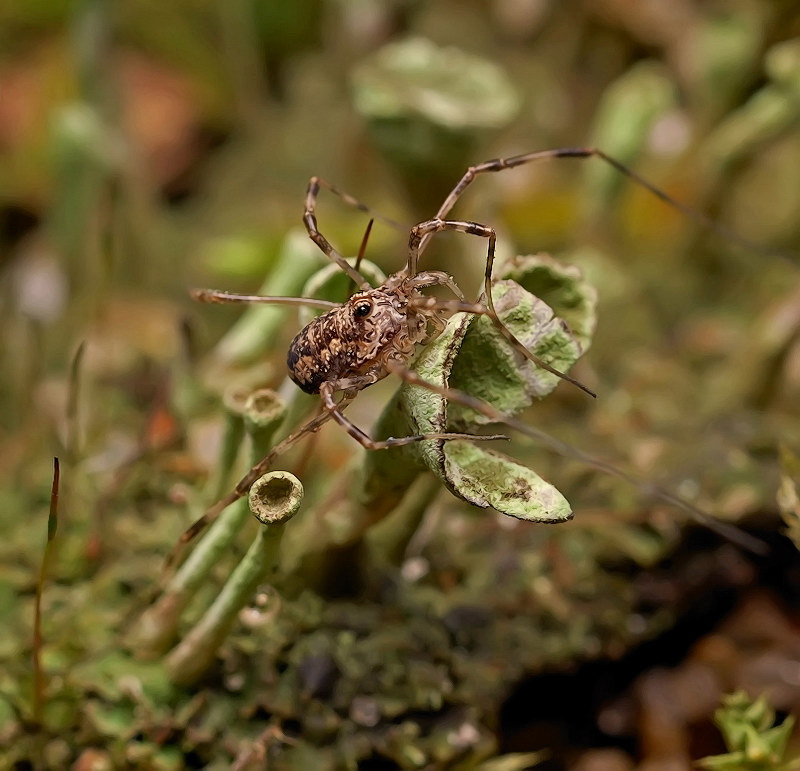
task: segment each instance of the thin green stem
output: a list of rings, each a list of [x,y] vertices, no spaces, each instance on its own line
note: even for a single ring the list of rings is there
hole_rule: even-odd
[[[303,495],[302,485],[292,474],[278,471],[266,474],[252,486],[250,496],[251,506],[265,525],[258,532],[248,551],[205,614],[178,646],[173,649],[167,658],[167,666],[170,678],[175,684],[188,685],[196,682],[210,666],[217,650],[229,633],[242,607],[250,600],[258,585],[270,577],[277,567],[285,525],[299,509]]]

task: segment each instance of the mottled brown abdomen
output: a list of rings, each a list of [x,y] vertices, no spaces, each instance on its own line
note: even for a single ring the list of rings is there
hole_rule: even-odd
[[[315,319],[295,336],[289,348],[287,356],[287,364],[291,378],[305,393],[314,394],[318,393],[322,382],[335,380],[346,376],[352,356],[346,349],[341,337],[342,309],[336,309]]]
[[[323,383],[371,374],[373,381],[385,376],[382,357],[395,350],[406,355],[413,349],[413,343],[404,339],[404,345],[398,349],[395,340],[399,331],[407,327],[405,315],[394,307],[395,297],[379,288],[357,293],[345,304],[313,320],[293,339],[288,352],[287,361],[290,377],[304,391],[311,394],[318,393]]]

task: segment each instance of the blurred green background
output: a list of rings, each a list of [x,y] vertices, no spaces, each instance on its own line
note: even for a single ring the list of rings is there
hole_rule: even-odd
[[[722,693],[741,687],[768,692],[782,714],[800,707],[797,665],[796,551],[781,533],[795,520],[800,383],[800,8],[786,1],[331,0],[35,2],[0,5],[0,519],[0,768],[369,768],[530,767],[534,750],[550,749],[549,768],[654,768],[661,757],[680,763],[725,749],[709,721]],[[517,522],[466,506],[422,479],[417,503],[375,537],[366,573],[344,590],[321,580],[351,559],[352,535],[343,480],[364,452],[334,425],[286,460],[304,482],[311,511],[298,515],[280,603],[266,589],[240,619],[209,675],[187,688],[172,685],[158,663],[145,663],[129,632],[156,589],[163,560],[182,530],[210,501],[224,420],[220,397],[232,387],[280,386],[286,347],[301,325],[294,310],[280,311],[263,337],[223,338],[241,311],[193,304],[187,290],[198,285],[254,293],[266,278],[293,295],[325,260],[305,244],[301,222],[307,180],[317,174],[399,224],[399,230],[377,221],[366,254],[388,274],[403,267],[408,226],[431,216],[468,164],[534,150],[597,145],[676,198],[738,233],[752,248],[700,227],[597,159],[549,161],[478,178],[452,214],[494,226],[504,255],[545,252],[581,268],[599,294],[597,335],[574,374],[600,393],[595,403],[564,385],[524,419],[582,450],[692,500],[705,511],[758,535],[771,550],[760,558],[686,522],[686,516],[632,487],[516,439],[510,451],[559,487],[575,509],[575,521],[554,527]],[[62,458],[61,520],[43,590],[45,685],[38,693],[31,673],[33,601],[44,549],[53,455]],[[478,295],[486,244],[453,232],[434,239],[425,267],[451,270],[470,298]],[[357,252],[368,217],[323,190],[317,210],[321,232],[345,255]],[[397,385],[388,382],[360,395],[347,414],[369,427]],[[685,707],[679,677],[693,671],[714,682]],[[242,552],[239,544],[214,573],[221,583]],[[757,644],[741,634],[761,629]]]

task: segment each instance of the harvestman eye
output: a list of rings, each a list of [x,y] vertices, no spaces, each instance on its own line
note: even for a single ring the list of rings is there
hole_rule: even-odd
[[[372,303],[367,300],[363,300],[355,305],[354,312],[357,317],[366,317],[371,312],[372,308]]]

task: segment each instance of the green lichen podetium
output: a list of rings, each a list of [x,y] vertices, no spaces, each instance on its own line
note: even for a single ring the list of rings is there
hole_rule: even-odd
[[[571,507],[560,492],[535,472],[480,442],[430,440],[385,452],[368,454],[364,486],[368,492],[393,486],[400,491],[421,467],[432,471],[453,494],[475,506],[488,507],[517,518],[540,522],[562,522],[572,517]],[[596,293],[574,267],[561,265],[547,255],[517,257],[499,268],[500,279],[493,285],[493,297],[500,319],[530,351],[565,373],[588,348],[595,323]],[[537,367],[510,346],[489,317],[459,312],[452,317],[443,333],[422,351],[413,366],[418,375],[434,385],[451,387],[486,401],[509,418],[551,392],[559,382],[558,377]],[[381,436],[409,433],[473,432],[490,421],[483,415],[448,400],[428,388],[406,385],[386,408],[375,430]],[[542,296],[537,296],[525,287],[535,288]]]

